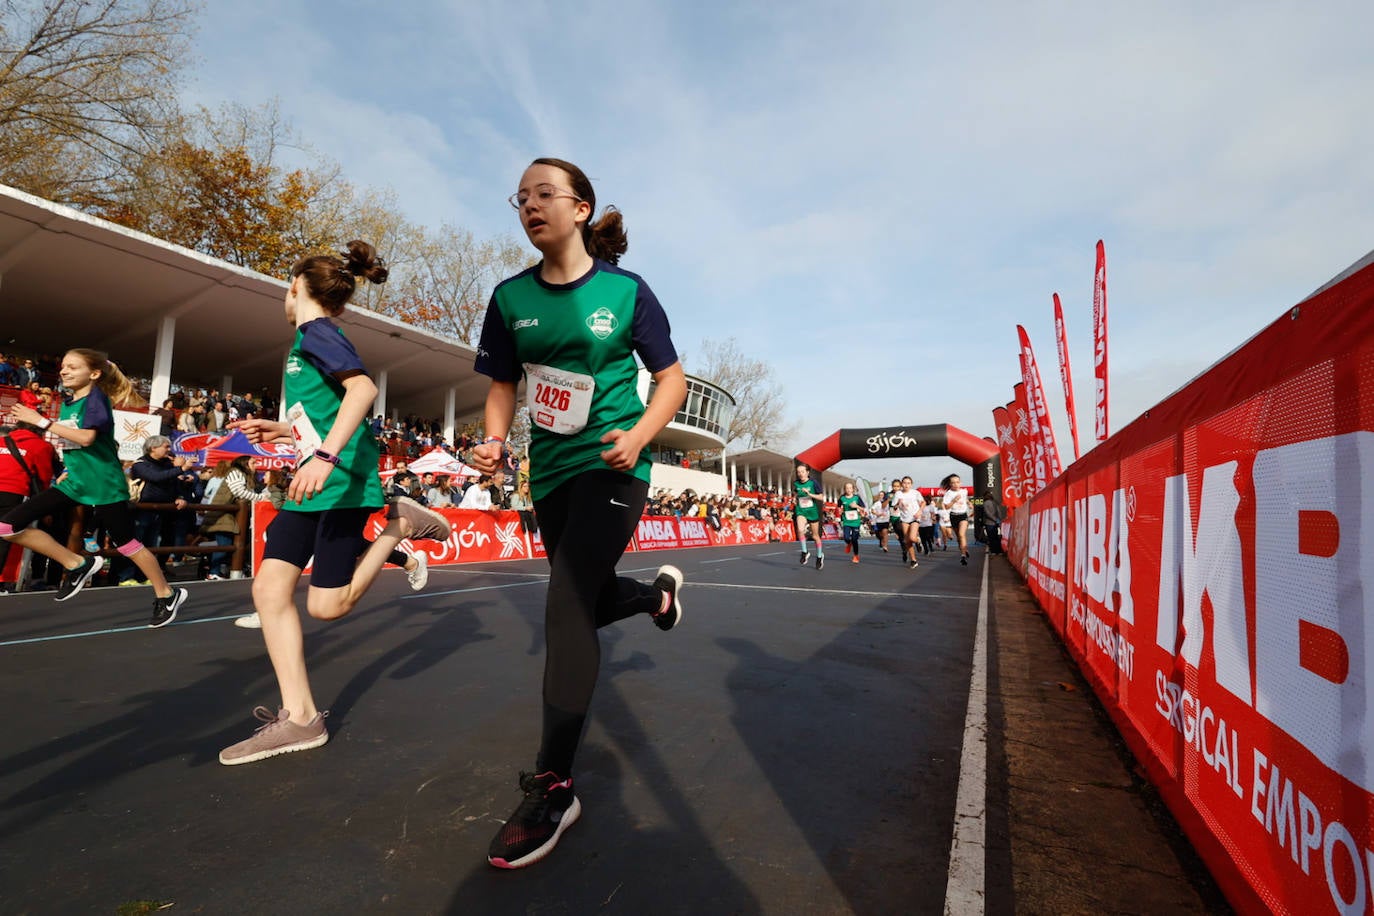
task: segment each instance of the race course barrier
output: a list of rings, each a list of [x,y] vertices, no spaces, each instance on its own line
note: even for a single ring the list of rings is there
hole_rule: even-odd
[[[433,541],[402,542],[409,551],[422,551],[431,566],[470,562],[543,558],[545,554],[540,535],[523,531],[518,512],[462,509],[436,509],[449,520],[452,528],[449,538],[441,544]],[[646,517],[641,519],[627,549],[641,551],[695,547],[709,547],[767,543],[771,541],[795,541],[795,531],[786,523],[772,524],[756,520],[740,520],[738,530],[727,523],[717,532],[702,518]],[[259,568],[265,548],[265,531],[278,511],[267,502],[253,503],[253,569]],[[369,519],[367,534],[370,541],[385,527],[385,509],[380,509]],[[825,524],[822,533],[826,539],[836,539],[840,536],[836,525]]]
[[[1232,904],[1242,912],[1369,914],[1374,911],[1374,605],[1374,482],[1374,266],[1367,266],[1302,302],[1220,362],[1074,464],[1013,515],[1010,554],[1036,599]]]

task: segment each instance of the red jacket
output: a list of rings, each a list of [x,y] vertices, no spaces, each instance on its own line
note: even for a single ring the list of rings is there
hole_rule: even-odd
[[[13,431],[10,435],[28,467],[34,472],[46,487],[51,485],[56,455],[54,448],[40,435],[30,430],[21,428]],[[0,491],[28,496],[30,489],[29,477],[9,449],[8,445],[0,437]]]

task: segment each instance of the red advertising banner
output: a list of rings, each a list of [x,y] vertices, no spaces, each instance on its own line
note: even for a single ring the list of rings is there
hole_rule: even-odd
[[[1081,455],[1069,354],[1067,342],[1067,336],[1061,301],[1058,293],[1054,293],[1053,298],[1058,358],[1062,385],[1065,395],[1066,413],[1073,446],[1074,461]]]
[[[441,544],[433,541],[403,542],[405,550],[425,553],[430,565],[539,558],[546,557],[540,535],[524,533],[517,512],[509,511],[493,512],[478,510],[438,509],[450,521],[453,529],[448,540]],[[784,523],[773,524],[757,520],[739,520],[738,528],[727,523],[717,532],[702,518],[643,517],[626,549],[633,550],[651,550],[768,543],[771,528],[774,541],[795,541],[795,533]],[[252,508],[252,558],[255,569],[262,561],[267,527],[278,512],[268,503],[255,503]],[[385,526],[385,510],[380,510],[369,519],[366,535],[370,541]],[[836,540],[840,535],[835,525],[823,525],[823,537]]]
[[[1013,422],[1011,412],[1014,408],[1014,403],[1006,406],[994,408],[992,412],[1003,474],[1003,485],[1001,498],[1002,504],[1010,510],[1022,504],[1019,464],[1016,453],[1016,440],[1013,430]]]
[[[412,552],[423,552],[431,565],[443,565],[460,562],[528,559],[535,556],[530,539],[522,529],[518,513],[511,511],[494,512],[477,510],[438,509],[450,521],[453,527],[449,537],[443,544],[428,539],[418,542],[402,541],[403,549]],[[267,527],[279,512],[267,502],[253,503],[252,529],[253,537],[252,554],[254,569],[262,562]],[[365,536],[371,541],[385,526],[385,510],[381,509],[368,520]]]
[[[1035,477],[1037,489],[1043,488],[1047,482],[1059,476],[1061,465],[1041,378],[1028,335],[1024,328],[1018,324],[1017,329],[1020,342],[1021,369],[1026,392],[1035,462]]]
[[[1015,449],[1019,479],[1021,483],[1021,499],[1023,503],[1043,487],[1036,484],[1035,472],[1034,449],[1030,427],[1029,407],[1024,382],[1013,385],[1014,398],[1012,407],[1013,435],[1015,439]]]
[[[1362,529],[1374,521],[1374,270],[1371,265],[1303,302],[1198,378],[1085,456],[1013,516],[1012,558],[1150,777],[1236,907],[1243,912],[1369,913],[1374,906],[1374,608],[1374,550]]]
[[[1108,414],[1108,359],[1107,336],[1107,306],[1105,249],[1103,240],[1096,242],[1096,258],[1093,291],[1095,402],[1095,434],[1098,443],[1109,437]]]

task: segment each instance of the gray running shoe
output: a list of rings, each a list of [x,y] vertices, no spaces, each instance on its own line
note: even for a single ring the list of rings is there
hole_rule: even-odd
[[[391,501],[397,517],[404,519],[410,524],[411,532],[407,537],[411,540],[429,539],[441,542],[447,541],[451,532],[451,525],[443,515],[427,508],[407,497],[398,497]]]
[[[412,590],[418,591],[424,588],[428,580],[427,557],[423,552],[417,552],[412,555],[417,564],[415,570],[406,570],[406,576]]]
[[[281,754],[316,748],[328,742],[329,735],[324,723],[328,711],[319,711],[309,723],[303,726],[292,723],[287,710],[281,709],[275,716],[265,707],[259,706],[254,709],[254,716],[263,723],[251,738],[228,747],[220,752],[219,761],[225,765],[235,765],[253,762]]]
[[[94,555],[86,558],[82,565],[73,570],[66,571],[61,580],[55,599],[60,602],[65,601],[76,595],[104,566],[104,557]]]

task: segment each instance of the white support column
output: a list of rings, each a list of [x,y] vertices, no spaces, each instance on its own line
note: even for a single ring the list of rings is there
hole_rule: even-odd
[[[445,400],[442,434],[446,442],[452,447],[455,442],[456,405],[457,391],[456,387],[450,386],[447,390]]]
[[[157,334],[149,399],[150,405],[156,408],[162,407],[170,393],[170,383],[172,367],[172,358],[176,324],[176,317],[165,315],[160,323]]]
[[[387,411],[387,398],[389,374],[388,370],[383,369],[379,371],[376,378],[377,394],[371,413],[374,416],[379,414],[385,416]]]
[[[285,402],[285,385],[286,367],[289,360],[289,351],[283,358],[282,369],[282,373],[279,380],[279,386],[277,391],[278,413],[278,422],[286,422],[286,414],[288,406]]]

